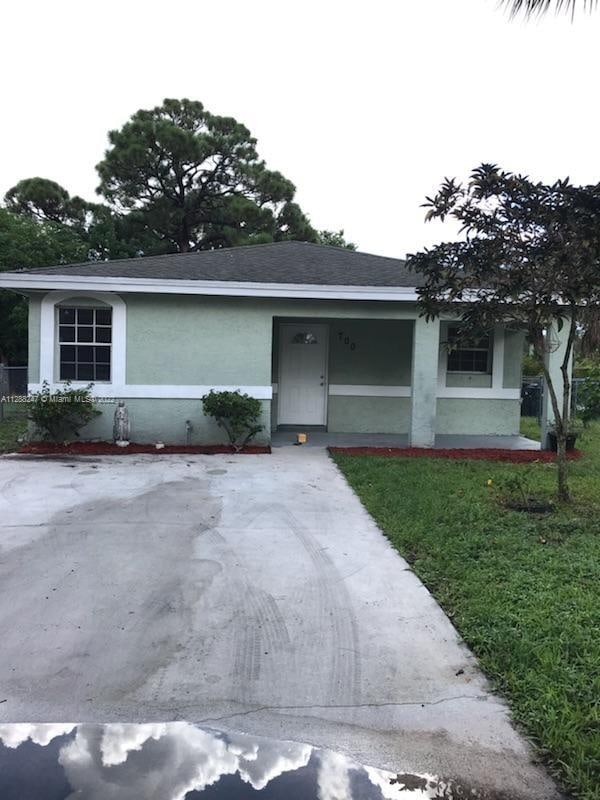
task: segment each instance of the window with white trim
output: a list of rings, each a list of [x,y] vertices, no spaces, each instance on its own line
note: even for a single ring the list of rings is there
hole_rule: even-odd
[[[60,380],[91,381],[111,381],[112,309],[107,307],[98,308],[92,307],[58,307],[58,340],[59,346]]]
[[[482,373],[487,374],[491,373],[491,337],[487,335],[469,339],[458,339],[459,328],[455,326],[448,329],[448,341],[449,349],[447,359],[447,372],[456,372]]]

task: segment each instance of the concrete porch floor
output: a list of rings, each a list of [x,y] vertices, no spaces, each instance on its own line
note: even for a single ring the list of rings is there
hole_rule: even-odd
[[[273,447],[283,447],[295,444],[297,432],[306,432],[308,437],[307,446],[316,447],[341,446],[354,447],[408,447],[408,436],[404,434],[383,434],[333,433],[322,431],[311,431],[300,427],[296,430],[273,431],[271,443]],[[540,443],[519,435],[509,436],[477,435],[437,435],[435,439],[435,449],[475,449],[486,448],[516,450],[540,450]]]

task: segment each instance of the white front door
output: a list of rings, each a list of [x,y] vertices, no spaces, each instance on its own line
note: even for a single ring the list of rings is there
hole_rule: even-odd
[[[292,425],[326,425],[326,420],[328,334],[327,324],[293,323],[281,323],[279,330],[280,340],[278,390],[278,423]]]

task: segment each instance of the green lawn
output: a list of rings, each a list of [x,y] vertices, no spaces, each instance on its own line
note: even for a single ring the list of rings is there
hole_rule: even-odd
[[[540,426],[536,417],[521,417],[520,432],[522,436],[539,441],[540,439]]]
[[[17,408],[7,404],[3,410],[3,418],[0,418],[0,453],[12,452],[18,449],[19,445],[16,439],[23,435],[27,427],[26,413],[22,406]]]
[[[536,496],[553,496],[556,469],[553,464],[512,465],[500,463],[336,455],[335,460],[388,537],[436,597],[472,649],[495,686],[508,698],[514,714],[538,745],[541,754],[569,790],[584,800],[600,800],[600,425],[594,425],[578,441],[586,456],[572,465],[573,504],[543,518],[506,510],[500,502],[503,481],[517,474],[531,483]]]

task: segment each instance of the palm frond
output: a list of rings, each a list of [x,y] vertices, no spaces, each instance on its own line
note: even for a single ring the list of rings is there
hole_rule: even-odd
[[[572,17],[576,10],[591,11],[597,7],[598,0],[565,0],[501,0],[501,5],[508,7],[511,16],[516,16],[521,13],[527,16],[541,15],[553,10],[557,13],[570,11]]]

